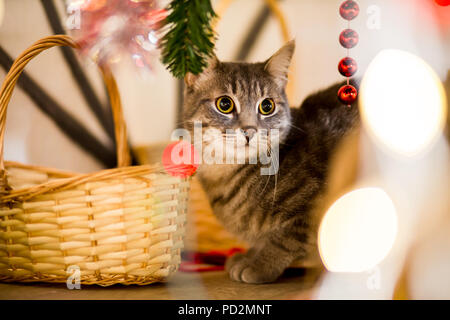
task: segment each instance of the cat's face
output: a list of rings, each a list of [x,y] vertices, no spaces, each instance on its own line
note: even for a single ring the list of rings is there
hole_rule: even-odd
[[[215,57],[210,60],[207,68],[199,75],[188,74],[185,79],[186,84],[183,115],[184,127],[193,133],[194,122],[201,123],[202,129],[202,141],[203,149],[216,150],[223,148],[223,159],[232,152],[239,159],[253,157],[261,150],[261,145],[265,144],[273,148],[286,137],[290,127],[290,115],[289,106],[285,92],[289,64],[296,44],[292,40],[265,62],[257,63],[242,63],[220,62]],[[245,149],[245,153],[237,152],[238,147]]]

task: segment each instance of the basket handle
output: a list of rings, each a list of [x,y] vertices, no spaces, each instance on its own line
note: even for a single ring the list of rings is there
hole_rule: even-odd
[[[40,39],[25,51],[15,60],[5,78],[0,90],[0,193],[7,189],[6,176],[4,162],[4,139],[6,120],[7,107],[12,95],[13,90],[20,75],[28,62],[41,52],[55,46],[68,46],[74,48],[79,48],[78,44],[70,37],[65,35],[55,35]],[[127,142],[126,127],[123,115],[119,92],[117,86],[110,69],[103,64],[100,68],[109,96],[114,120],[118,168],[130,165],[130,155]]]

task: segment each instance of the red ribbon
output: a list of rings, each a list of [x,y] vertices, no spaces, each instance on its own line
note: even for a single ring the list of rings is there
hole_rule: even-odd
[[[215,271],[219,271],[224,270],[224,267],[226,259],[237,253],[244,252],[245,250],[241,248],[232,248],[228,250],[215,250],[209,251],[205,253],[201,252],[183,252],[183,257],[184,261],[181,262],[179,270],[183,272],[196,272]]]

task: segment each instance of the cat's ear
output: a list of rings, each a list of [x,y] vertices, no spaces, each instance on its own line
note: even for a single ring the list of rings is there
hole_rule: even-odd
[[[208,77],[217,66],[220,63],[217,57],[213,52],[212,56],[208,57],[207,60],[207,65],[201,73],[195,75],[195,74],[188,72],[185,76],[184,80],[187,87],[191,87],[193,86],[201,79]]]
[[[274,54],[265,62],[265,70],[270,74],[276,79],[278,80],[280,85],[284,86],[287,81],[288,71],[293,54],[295,50],[295,40],[290,40]]]

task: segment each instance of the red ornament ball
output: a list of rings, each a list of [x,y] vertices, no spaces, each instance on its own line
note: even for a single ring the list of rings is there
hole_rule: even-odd
[[[340,101],[344,104],[349,105],[353,104],[356,101],[357,97],[357,92],[356,88],[351,85],[344,85],[339,89],[338,93],[338,97]]]
[[[359,7],[357,3],[355,1],[351,0],[347,0],[341,4],[339,11],[342,18],[346,20],[352,20],[359,15]]]
[[[355,47],[358,43],[359,39],[359,35],[358,34],[355,30],[351,29],[345,29],[340,33],[339,37],[339,41],[341,45],[345,48],[349,49]]]
[[[436,3],[441,6],[449,6],[450,4],[450,0],[435,0]]]
[[[192,144],[186,141],[177,141],[168,145],[164,150],[162,158],[162,162],[165,169],[167,173],[173,176],[178,177],[185,178],[194,174],[197,169],[199,165],[199,156]]]
[[[355,60],[353,58],[349,57],[344,57],[346,58],[341,59],[338,65],[338,69],[341,74],[342,75],[346,77],[350,77],[354,75],[357,71],[357,64]]]

